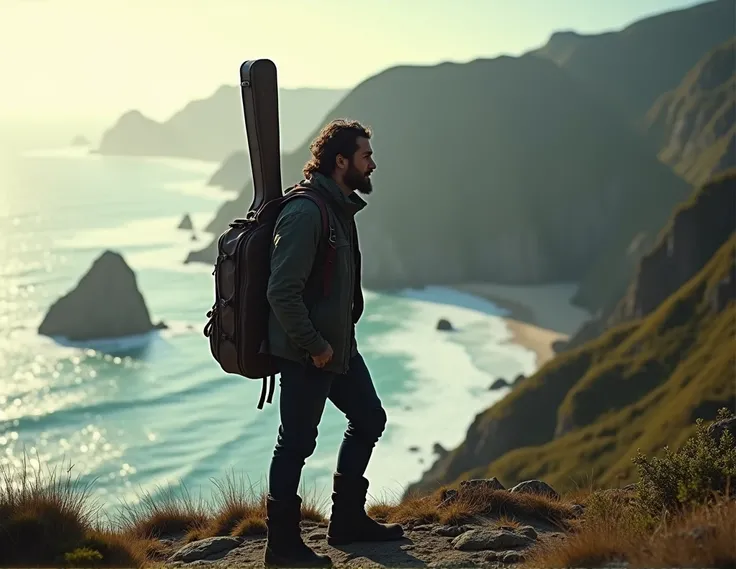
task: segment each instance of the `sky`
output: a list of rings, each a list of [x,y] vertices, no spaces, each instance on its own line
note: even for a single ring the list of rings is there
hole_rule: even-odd
[[[108,117],[135,107],[154,119],[165,119],[190,100],[206,97],[223,84],[236,84],[241,61],[265,56],[277,62],[281,87],[352,87],[381,70],[399,64],[433,64],[444,61],[464,62],[481,57],[519,54],[544,44],[552,32],[565,29],[589,34],[618,29],[645,16],[700,3],[690,0],[187,0],[0,0],[0,117]]]

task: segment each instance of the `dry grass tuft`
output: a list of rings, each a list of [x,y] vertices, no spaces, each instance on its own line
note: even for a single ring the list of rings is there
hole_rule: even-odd
[[[208,507],[206,503],[201,497],[197,499],[193,498],[182,485],[177,488],[172,487],[160,488],[154,492],[146,492],[140,495],[138,503],[132,505],[125,503],[119,509],[117,524],[125,532],[142,539],[169,537],[180,537],[195,528],[205,525],[208,520]]]
[[[509,528],[516,529],[521,528],[523,524],[516,519],[503,515],[496,522],[496,527],[501,528]]]
[[[538,545],[529,556],[529,565],[533,567],[599,567],[606,564],[626,560],[626,552],[635,544],[640,542],[639,536],[645,534],[646,521],[639,517],[633,508],[624,505],[619,494],[610,492],[592,493],[585,501],[586,511],[584,522],[575,524],[575,531],[564,540],[557,540]]]
[[[589,499],[584,523],[577,524],[575,533],[569,534],[565,540],[555,540],[538,545],[530,554],[527,565],[531,567],[599,567],[608,563],[626,563],[632,568],[643,567],[700,567],[731,568],[736,566],[736,502],[723,499],[712,505],[700,505],[673,516],[666,514],[658,519],[653,517],[636,500],[624,499],[623,493],[609,490],[593,494]]]
[[[391,514],[396,509],[397,505],[386,501],[382,501],[369,504],[366,509],[367,514],[374,519],[381,522],[386,522]]]
[[[267,494],[248,479],[233,472],[225,477],[223,481],[213,480],[216,489],[215,496],[214,513],[205,522],[189,527],[185,540],[191,541],[218,536],[236,536],[251,535],[265,532],[266,504]],[[320,522],[324,521],[323,504],[317,499],[317,492],[307,493],[302,486],[300,493],[302,497],[301,518],[305,520]]]
[[[630,551],[629,556],[632,565],[638,567],[697,567],[736,568],[736,503],[732,500],[722,500],[713,505],[695,507],[683,515],[662,522],[658,529],[641,549]]]
[[[3,545],[0,549],[0,565],[7,567],[29,566],[90,565],[105,567],[140,567],[148,561],[145,544],[131,535],[106,531],[93,523],[99,510],[90,495],[91,484],[82,482],[80,477],[72,478],[72,467],[48,470],[46,474],[41,474],[41,464],[37,457],[30,461],[25,454],[21,466],[14,471],[7,466],[0,467],[0,531]]]
[[[444,487],[427,496],[409,495],[403,501],[395,503],[380,502],[371,506],[368,511],[372,515],[387,521],[405,524],[415,524],[438,523],[454,525],[470,522],[480,517],[502,519],[510,525],[518,524],[517,519],[536,519],[552,523],[563,528],[567,527],[567,521],[573,517],[572,504],[545,496],[531,494],[513,493],[480,487],[463,488],[454,500],[444,501],[448,491]]]
[[[305,521],[322,522],[326,521],[325,513],[328,508],[329,497],[324,497],[320,499],[316,488],[309,493],[303,485],[300,494],[302,496],[301,519]]]
[[[213,481],[216,488],[216,513],[208,523],[200,529],[200,538],[231,535],[237,526],[245,519],[254,518],[264,519],[266,514],[265,503],[265,493],[257,491],[253,483],[241,476],[234,475],[227,475],[224,481]]]
[[[108,530],[100,530],[96,529],[90,531],[83,543],[83,547],[99,553],[105,565],[109,567],[143,567],[149,559],[155,559],[162,550],[160,541],[139,539],[129,534],[120,533]]]
[[[247,517],[249,518],[242,519],[235,527],[231,534],[231,535],[241,537],[256,535],[263,535],[267,533],[267,528],[265,520],[259,517]]]

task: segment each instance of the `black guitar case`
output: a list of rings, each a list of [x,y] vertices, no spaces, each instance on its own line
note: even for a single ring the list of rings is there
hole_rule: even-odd
[[[249,210],[253,212],[267,202],[283,195],[281,172],[281,165],[277,70],[274,62],[268,59],[246,60],[240,67],[241,90],[244,114],[244,119],[252,172],[253,198]]]

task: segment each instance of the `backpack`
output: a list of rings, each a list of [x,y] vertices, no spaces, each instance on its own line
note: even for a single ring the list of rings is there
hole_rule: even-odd
[[[280,371],[268,351],[268,327],[270,307],[267,297],[267,289],[270,273],[270,248],[276,221],[283,206],[293,199],[309,199],[320,207],[323,235],[318,253],[323,265],[323,295],[329,295],[335,251],[335,233],[326,204],[317,194],[305,188],[297,186],[283,196],[265,203],[258,209],[249,211],[245,218],[233,220],[217,240],[218,253],[213,272],[215,287],[215,301],[207,315],[208,321],[203,330],[204,336],[208,338],[211,354],[225,372],[263,381],[258,409],[262,409],[268,388],[267,402],[272,402],[276,374]]]

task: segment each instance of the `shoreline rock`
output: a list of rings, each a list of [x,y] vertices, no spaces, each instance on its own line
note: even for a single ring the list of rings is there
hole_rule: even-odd
[[[74,287],[51,305],[38,329],[40,335],[51,337],[61,337],[71,341],[83,341],[113,339],[139,335],[166,328],[166,324],[162,322],[153,323],[146,303],[138,287],[136,276],[120,254],[113,251],[107,250],[94,260],[91,266]]]
[[[194,229],[192,220],[190,216],[187,212],[183,217],[178,226],[178,229],[187,230],[192,230]]]

